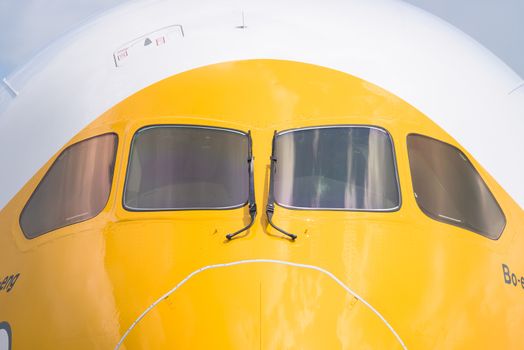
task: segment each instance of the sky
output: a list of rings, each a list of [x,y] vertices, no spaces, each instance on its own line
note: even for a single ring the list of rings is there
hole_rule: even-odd
[[[447,21],[472,37],[494,53],[524,79],[524,0],[407,0],[405,1],[421,8]]]
[[[0,0],[0,77],[4,77],[18,66],[26,62],[51,42],[63,34],[76,27],[88,18],[126,1],[127,0]]]
[[[26,62],[40,50],[55,39],[78,25],[90,17],[129,0],[0,0],[0,79],[19,66]],[[524,0],[404,0],[438,16],[465,32],[493,52],[524,79]]]

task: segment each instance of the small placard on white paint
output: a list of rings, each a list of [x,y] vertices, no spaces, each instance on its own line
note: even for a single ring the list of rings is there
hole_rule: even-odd
[[[149,56],[161,53],[156,48],[168,46],[173,43],[176,39],[181,39],[184,35],[183,29],[181,25],[171,25],[143,35],[124,44],[117,49],[113,53],[114,62],[116,67],[121,67],[129,63],[138,59],[146,59]]]

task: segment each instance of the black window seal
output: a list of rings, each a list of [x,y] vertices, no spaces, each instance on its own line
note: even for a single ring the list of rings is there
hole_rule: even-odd
[[[398,169],[395,145],[392,135],[386,128],[377,125],[363,124],[332,124],[328,125],[323,125],[302,127],[290,129],[286,129],[278,132],[275,134],[275,138],[282,135],[296,131],[335,128],[359,128],[376,129],[386,134],[391,144],[391,148],[393,155],[393,159],[395,171],[395,177],[398,189],[399,201],[398,205],[392,208],[375,210],[351,208],[313,208],[289,206],[282,204],[275,200],[274,203],[280,207],[290,210],[299,211],[318,211],[341,212],[353,212],[376,213],[391,213],[400,211],[402,207],[402,194]]]
[[[95,218],[102,212],[107,208],[113,189],[114,185],[115,177],[114,175],[116,167],[117,155],[119,143],[119,135],[115,132],[106,132],[108,133],[99,134],[83,139],[72,144],[68,146],[61,151],[47,170],[44,176],[42,177],[29,198],[26,202],[23,209],[20,214],[18,222],[20,229],[24,235],[25,239],[31,240],[35,239],[60,229],[81,223],[87,221],[91,220]],[[116,137],[115,141],[114,158],[114,162],[115,166],[113,167],[112,172],[111,184],[109,190],[109,194],[105,204],[99,212],[95,215],[80,221],[69,224],[55,228],[51,230],[46,231],[38,235],[33,237],[29,237],[24,231],[21,224],[21,219],[28,205],[39,188],[49,174],[50,170],[54,167],[59,158],[68,150],[73,147],[79,144],[99,137],[105,136],[108,135],[113,135]]]
[[[438,222],[458,227],[464,230],[472,232],[493,241],[498,241],[506,229],[507,223],[507,219],[505,214],[497,199],[480,173],[464,152],[457,147],[451,144],[430,136],[418,133],[409,133],[406,137],[406,147],[408,154],[408,164],[410,173],[412,189],[415,201],[420,210],[428,217]],[[433,214],[421,205],[419,203],[415,194],[413,179],[411,175],[411,162],[409,158],[409,149],[407,141],[410,136],[420,136],[440,143],[449,146],[458,152],[472,168],[482,181],[501,213],[504,219],[504,225],[496,238],[490,237],[488,233],[474,228],[472,226],[465,223],[460,224],[456,223],[451,220],[447,220],[441,217],[433,215]]]
[[[238,205],[226,207],[209,207],[187,208],[134,208],[126,206],[125,201],[125,195],[127,187],[129,174],[129,168],[131,161],[132,150],[135,138],[140,132],[150,129],[167,127],[182,128],[194,128],[218,130],[239,134],[248,138],[248,132],[236,129],[206,125],[188,124],[154,124],[143,126],[134,132],[129,149],[129,153],[126,168],[126,173],[122,197],[122,208],[128,212],[140,213],[141,212],[168,212],[191,211],[218,211],[239,209],[244,207],[249,203],[249,198],[246,198],[246,201]]]

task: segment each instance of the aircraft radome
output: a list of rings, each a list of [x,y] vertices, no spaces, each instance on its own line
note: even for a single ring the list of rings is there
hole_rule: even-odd
[[[56,42],[0,83],[0,349],[521,349],[524,320],[524,185],[522,168],[524,91],[520,78],[492,54],[453,27],[401,1],[275,1],[134,1],[98,16]]]

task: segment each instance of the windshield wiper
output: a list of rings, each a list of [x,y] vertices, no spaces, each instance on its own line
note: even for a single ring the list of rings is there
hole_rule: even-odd
[[[249,199],[248,201],[249,205],[249,209],[250,221],[248,225],[237,231],[226,235],[227,240],[231,240],[232,238],[245,231],[252,227],[254,223],[257,213],[257,208],[255,199],[254,184],[254,168],[253,161],[254,159],[252,151],[252,142],[251,133],[252,132],[248,131],[248,156],[247,163],[248,161],[249,183]]]
[[[297,238],[297,235],[288,232],[282,229],[277,226],[272,222],[272,218],[274,211],[274,175],[276,172],[276,164],[277,160],[274,153],[275,152],[276,134],[276,130],[273,137],[271,157],[270,158],[271,162],[270,169],[270,182],[269,187],[268,200],[266,208],[266,214],[269,224],[275,229],[287,236],[293,241]]]

